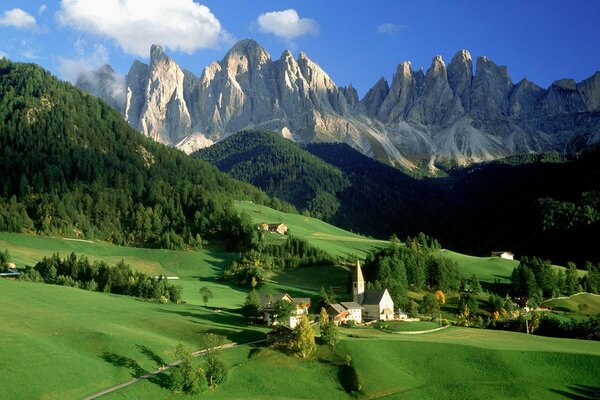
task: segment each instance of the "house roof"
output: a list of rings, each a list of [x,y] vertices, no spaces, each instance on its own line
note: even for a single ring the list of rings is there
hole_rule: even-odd
[[[344,307],[340,304],[336,303],[334,304],[330,304],[328,308],[328,313],[328,314],[332,314],[334,313],[330,312],[329,311],[333,310],[336,314],[340,314],[346,311]]]
[[[508,254],[514,256],[514,254],[512,252],[508,251],[492,251],[491,254],[493,256],[498,256],[504,254]]]
[[[340,302],[341,306],[342,306],[346,309],[365,309],[361,305],[355,302]]]
[[[292,298],[289,294],[285,293],[277,293],[279,294],[274,294],[270,296],[271,301],[269,302],[269,294],[260,294],[260,301],[263,308],[269,308],[274,307],[275,303],[286,298],[290,300],[293,304],[304,303],[310,305],[312,300],[309,298]]]
[[[387,289],[367,289],[364,293],[364,299],[362,303],[362,305],[378,305],[386,292],[387,292]]]
[[[293,298],[292,301],[297,304],[299,303],[303,303],[309,305],[311,304],[311,299],[309,298]]]
[[[291,300],[292,300],[291,296],[290,296],[286,293],[280,293],[271,295],[267,294],[261,294],[260,297],[260,301],[262,306],[265,307],[270,305],[274,305],[276,302],[281,300],[287,297]],[[270,302],[269,300],[270,297]]]

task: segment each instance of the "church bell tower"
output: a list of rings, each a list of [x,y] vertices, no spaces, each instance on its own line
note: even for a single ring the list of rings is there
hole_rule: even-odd
[[[353,301],[361,305],[364,299],[365,283],[360,264],[361,263],[357,260],[356,264],[356,268],[353,275]]]

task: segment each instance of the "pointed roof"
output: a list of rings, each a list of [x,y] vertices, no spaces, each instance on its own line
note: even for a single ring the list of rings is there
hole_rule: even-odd
[[[356,267],[353,276],[353,280],[354,282],[358,282],[360,281],[364,282],[364,278],[362,272],[362,271],[359,260],[357,260],[356,265]]]
[[[387,292],[387,289],[370,289],[365,291],[364,298],[362,305],[378,305],[386,292]]]

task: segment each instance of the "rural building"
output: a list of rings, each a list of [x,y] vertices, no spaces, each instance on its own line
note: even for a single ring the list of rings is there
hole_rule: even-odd
[[[267,345],[270,345],[278,347],[289,347],[293,340],[293,329],[287,326],[283,325],[278,325],[271,331],[267,333],[267,339],[266,341]]]
[[[504,259],[512,260],[514,259],[514,255],[512,252],[506,251],[494,251],[490,253],[492,257],[498,257]]]
[[[353,282],[353,301],[363,307],[362,314],[362,319],[379,320],[394,320],[394,303],[387,289],[371,289],[365,290],[365,283],[359,261],[357,261]]]
[[[278,301],[287,301],[292,302],[295,306],[294,310],[285,325],[293,329],[298,322],[301,315],[308,315],[308,310],[310,306],[310,298],[293,298],[286,293],[278,294],[271,296],[265,295],[261,295],[261,310],[268,326],[277,325],[275,310],[275,306]]]
[[[16,269],[16,265],[13,263],[8,263],[7,262],[5,271],[2,271],[2,269],[0,269],[0,277],[13,278],[17,278],[20,274],[20,272]]]
[[[358,323],[362,323],[362,312],[364,308],[359,304],[355,302],[342,302],[329,305],[327,309],[327,312],[329,316],[337,325],[344,324],[352,320]]]
[[[262,222],[264,223],[259,224],[259,229],[270,232],[278,233],[282,235],[283,235],[288,232],[288,228],[285,224],[281,223],[277,223],[273,224],[266,223]]]

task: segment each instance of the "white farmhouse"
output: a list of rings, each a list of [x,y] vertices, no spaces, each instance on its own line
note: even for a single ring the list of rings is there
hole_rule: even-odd
[[[275,310],[275,304],[279,301],[288,301],[295,305],[294,309],[291,314],[289,320],[284,324],[293,329],[297,324],[301,315],[308,315],[308,310],[310,306],[310,298],[293,298],[286,293],[278,294],[272,296],[262,295],[261,298],[261,308],[266,322],[268,326],[277,325]]]
[[[494,251],[490,253],[492,257],[498,257],[504,259],[512,260],[514,259],[514,255],[512,252],[508,251]]]

